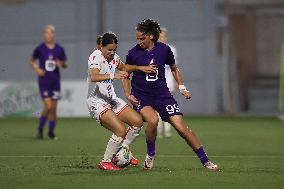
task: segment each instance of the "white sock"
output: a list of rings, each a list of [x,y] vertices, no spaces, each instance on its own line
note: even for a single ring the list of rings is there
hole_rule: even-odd
[[[123,140],[123,138],[121,137],[119,137],[114,134],[113,134],[109,140],[104,154],[103,161],[106,162],[110,162],[113,157],[114,154],[116,154],[120,147]]]
[[[170,137],[171,135],[171,124],[167,122],[164,122],[164,132],[166,137]]]
[[[159,137],[163,137],[164,129],[163,122],[160,116],[158,114],[159,120],[157,128],[157,136]]]
[[[129,126],[126,132],[126,134],[124,138],[122,146],[123,145],[129,146],[139,134],[139,133],[141,129],[142,128],[139,128],[134,126],[130,127],[132,126]]]

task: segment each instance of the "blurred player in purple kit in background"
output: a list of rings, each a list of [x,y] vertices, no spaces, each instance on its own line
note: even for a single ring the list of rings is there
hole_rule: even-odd
[[[131,89],[130,88],[130,80],[124,80],[124,89],[127,99],[132,103],[134,108],[142,115],[143,120],[147,122],[147,126],[145,132],[146,136],[147,152],[146,158],[144,162],[144,169],[151,169],[153,168],[156,151],[155,150],[155,143],[157,132],[158,118],[157,111],[163,120],[170,123],[193,150],[200,160],[204,167],[212,171],[216,171],[219,170],[217,165],[216,165],[209,160],[201,143],[193,131],[189,129],[183,119],[183,115],[180,111],[179,107],[175,99],[174,99],[167,86],[165,75],[165,65],[169,65],[175,79],[179,86],[179,92],[188,99],[191,99],[191,94],[184,85],[181,73],[176,65],[173,53],[168,45],[158,42],[159,35],[161,30],[159,24],[155,21],[151,19],[141,20],[136,27],[136,38],[138,44],[129,51],[126,60],[126,64],[139,66],[156,65],[156,73],[147,74],[140,71],[132,72]]]
[[[67,68],[66,60],[67,60],[64,48],[55,42],[55,27],[52,25],[46,25],[43,30],[44,42],[37,46],[33,52],[30,64],[35,73],[37,74],[38,78],[39,91],[44,103],[44,107],[39,120],[37,136],[38,139],[43,139],[43,129],[46,122],[48,120],[49,127],[48,136],[52,139],[56,139],[54,131],[56,126],[56,119],[57,117],[56,112],[57,106],[57,102],[60,98],[60,73],[59,68]]]
[[[167,85],[167,86],[169,89],[171,94],[173,95],[177,92],[178,88],[178,85],[173,76],[171,69],[169,65],[165,65],[165,74]],[[162,121],[160,115],[159,117],[159,121],[157,129],[157,135],[159,138],[166,137],[171,137],[171,125],[167,122]],[[172,45],[168,44],[168,32],[166,28],[165,27],[161,27],[161,31],[159,36],[159,40],[157,41],[164,43],[168,45],[173,53],[175,61],[175,64],[177,64],[177,55],[176,48]]]

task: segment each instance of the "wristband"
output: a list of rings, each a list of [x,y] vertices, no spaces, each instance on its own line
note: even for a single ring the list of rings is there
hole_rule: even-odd
[[[110,79],[112,79],[113,81],[114,77],[114,73],[113,73],[108,74],[110,75]]]
[[[186,86],[184,85],[179,85],[178,87],[180,91],[182,90],[186,90]]]
[[[188,92],[188,91],[185,85],[179,85],[178,87],[180,92],[182,93],[183,92]]]

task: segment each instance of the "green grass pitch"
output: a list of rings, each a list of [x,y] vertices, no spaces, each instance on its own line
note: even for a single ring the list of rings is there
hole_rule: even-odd
[[[0,119],[0,189],[30,189],[34,188],[43,189],[51,189],[106,188],[161,189],[176,188],[180,189],[209,188],[227,189],[252,188],[262,189],[273,188],[284,188],[284,122],[272,117],[191,117],[186,117],[186,121],[201,139],[210,158],[220,166],[221,172],[215,173],[209,172],[202,167],[192,151],[180,137],[175,133],[171,139],[157,139],[157,153],[154,170],[148,171],[143,171],[140,165],[136,167],[128,167],[118,172],[99,171],[96,166],[102,156],[107,142],[111,134],[97,124],[95,120],[82,118],[59,119],[57,129],[58,141],[52,141],[46,138],[41,141],[35,139],[37,119],[11,118]],[[144,131],[133,144],[132,150],[142,162],[145,156],[145,140]]]

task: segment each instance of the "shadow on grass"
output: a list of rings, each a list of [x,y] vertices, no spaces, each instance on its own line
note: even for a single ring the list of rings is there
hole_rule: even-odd
[[[63,176],[70,175],[76,175],[89,174],[97,176],[106,176],[121,175],[119,176],[126,175],[133,175],[137,174],[142,175],[140,174],[146,175],[167,174],[175,174],[179,172],[185,172],[183,171],[192,172],[204,172],[204,168],[184,168],[186,169],[171,168],[163,166],[158,166],[154,168],[151,170],[144,170],[141,166],[137,166],[133,167],[134,166],[129,166],[119,171],[112,171],[100,170],[96,167],[98,166],[90,165],[72,165],[68,166],[64,166],[62,167],[66,170],[65,171],[56,173],[54,174]]]
[[[34,141],[41,141],[44,139],[37,139],[35,134],[34,136],[32,135],[14,135],[16,136],[12,136],[12,138],[17,139],[27,140]]]
[[[65,171],[61,172],[55,173],[55,175],[60,175],[64,176],[69,175],[81,175],[83,174],[88,175],[104,176],[123,175],[140,174],[141,170],[142,171],[141,167],[127,167],[119,171],[107,171],[98,169],[98,167],[93,165],[84,166],[80,165],[74,165],[70,166],[64,166]]]

